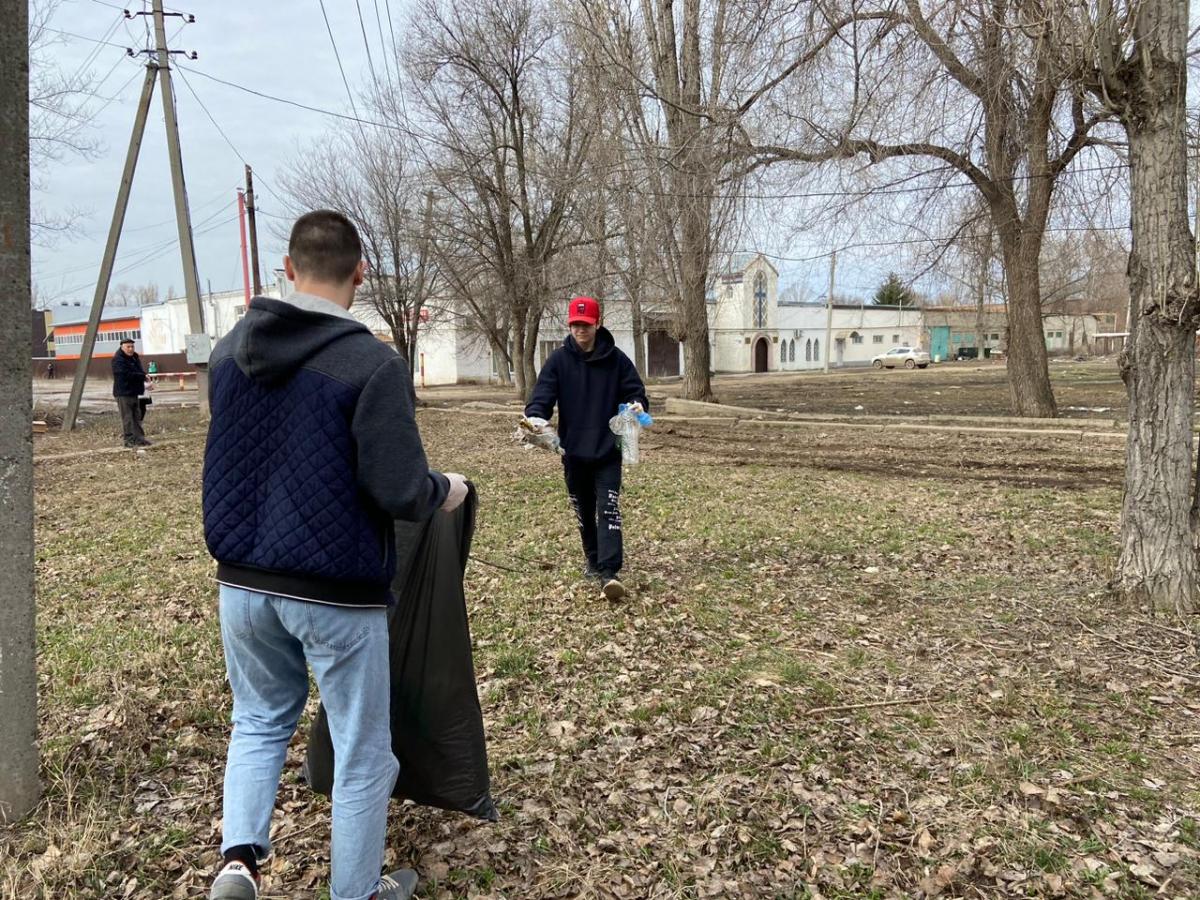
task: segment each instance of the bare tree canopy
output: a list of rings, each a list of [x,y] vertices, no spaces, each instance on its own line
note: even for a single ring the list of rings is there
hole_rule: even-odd
[[[747,136],[747,152],[754,166],[786,161],[816,163],[859,157],[874,165],[887,162],[913,174],[925,172],[934,186],[965,181],[977,191],[992,220],[1006,277],[1010,333],[1008,365],[1012,408],[1017,415],[1052,416],[1057,412],[1050,385],[1041,323],[1038,260],[1059,181],[1082,151],[1101,144],[1096,128],[1112,114],[1090,96],[1057,52],[1052,21],[1028,4],[955,0],[932,8],[915,0],[886,0],[828,7],[822,22],[838,39],[829,43],[818,67],[797,70],[791,91],[775,91],[756,123],[758,131]]]
[[[307,148],[280,180],[285,193],[294,203],[295,212],[317,208],[335,208],[357,224],[367,264],[365,285],[359,294],[360,301],[370,306],[389,329],[398,353],[415,363],[420,326],[435,319],[438,313],[430,304],[441,283],[430,253],[429,240],[432,199],[423,179],[424,171],[408,162],[408,151],[401,134],[384,129],[364,129],[326,138]]]
[[[97,53],[89,53],[75,70],[69,73],[55,67],[50,58],[49,48],[62,40],[50,24],[61,4],[61,0],[30,0],[28,37],[29,61],[30,152],[33,188],[43,187],[46,167],[68,156],[91,157],[99,151],[101,144],[93,128],[97,80],[89,65]],[[76,211],[53,211],[34,209],[32,225],[35,242],[48,243],[57,234],[71,229],[78,217]]]
[[[430,160],[442,202],[436,235],[443,265],[458,268],[453,282],[468,292],[485,272],[495,287],[484,294],[463,293],[460,298],[492,332],[493,350],[511,361],[520,393],[528,395],[536,379],[535,356],[541,316],[554,297],[554,265],[557,257],[583,240],[575,210],[598,111],[590,107],[565,40],[565,31],[553,8],[540,0],[483,0],[469,4],[424,0],[416,7],[405,55],[409,80],[416,99],[412,126],[426,134],[434,148]],[[502,322],[508,326],[512,347],[498,345]],[[501,311],[484,307],[497,298],[503,306]]]

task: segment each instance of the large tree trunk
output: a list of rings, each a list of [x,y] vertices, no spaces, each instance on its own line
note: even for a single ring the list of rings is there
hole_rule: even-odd
[[[699,262],[690,256],[686,243],[684,247],[683,288],[681,300],[683,317],[684,345],[684,373],[682,385],[682,398],[713,403],[714,397],[711,387],[710,374],[711,365],[708,332],[706,289],[707,273],[700,267]]]
[[[531,393],[534,381],[530,379],[524,363],[526,355],[526,336],[524,324],[524,315],[518,315],[513,339],[512,364],[514,372],[516,392],[520,398],[527,400]]]
[[[691,201],[686,203],[682,214],[680,275],[682,283],[680,300],[685,340],[682,395],[685,399],[708,402],[714,401],[710,378],[710,357],[707,300],[708,267],[710,260],[710,207],[700,199],[694,189],[704,175],[694,175],[684,181],[693,188]],[[691,158],[690,163],[694,167],[698,163]]]
[[[642,313],[641,286],[630,293],[631,317],[631,325],[634,348],[634,365],[643,378],[647,377],[646,364],[645,330]]]
[[[1184,615],[1190,612],[1195,597],[1197,569],[1194,538],[1194,519],[1190,496],[1192,468],[1192,408],[1194,389],[1194,334],[1152,314],[1141,316],[1120,363],[1129,396],[1129,431],[1126,468],[1126,485],[1121,514],[1121,534],[1116,587],[1126,599],[1157,611]]]
[[[1116,586],[1122,597],[1160,612],[1185,615],[1193,610],[1197,589],[1196,528],[1191,497],[1197,291],[1194,242],[1187,217],[1186,156],[1183,119],[1186,78],[1184,43],[1187,34],[1188,6],[1184,0],[1150,0],[1139,22],[1139,64],[1123,118],[1130,144],[1133,245],[1129,261],[1131,308],[1138,314],[1130,323],[1131,334],[1120,362],[1129,397],[1129,433]]]
[[[1056,418],[1057,411],[1049,377],[1042,318],[1038,258],[1041,241],[1022,240],[1019,233],[1001,224],[998,228],[1008,288],[1008,356],[1007,365],[1011,407],[1013,415],[1025,417]]]
[[[488,337],[488,342],[492,352],[496,370],[498,383],[502,386],[511,387],[513,383],[510,374],[513,368],[507,347],[504,342],[489,332]]]

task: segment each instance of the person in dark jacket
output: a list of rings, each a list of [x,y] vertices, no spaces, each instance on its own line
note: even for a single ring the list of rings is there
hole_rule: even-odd
[[[118,352],[112,357],[113,392],[121,417],[124,443],[125,447],[148,446],[152,443],[146,439],[143,428],[144,407],[139,403],[139,397],[154,386],[148,382],[133,340],[127,339],[120,343]]]
[[[600,580],[604,596],[614,601],[627,595],[619,576],[623,563],[622,521],[619,506],[621,482],[621,453],[608,423],[622,403],[639,403],[648,412],[649,406],[644,385],[632,361],[616,347],[612,334],[600,324],[600,304],[591,297],[575,297],[569,302],[567,319],[570,333],[544,363],[525,411],[525,416],[549,419],[556,404],[558,408],[558,431],[563,451],[564,474],[570,503],[576,515],[586,560],[585,576]]]
[[[305,705],[311,666],[328,716],[334,752],[330,897],[334,900],[406,900],[416,887],[417,873],[407,868],[381,877],[388,801],[400,766],[391,752],[389,646],[386,614],[396,562],[393,520],[418,521],[458,506],[468,494],[463,476],[430,471],[415,421],[408,364],[348,312],[364,272],[360,238],[350,220],[326,209],[305,214],[294,224],[283,269],[297,290],[285,300],[254,297],[244,318],[215,346],[209,361],[211,420],[203,464],[204,539],[217,564],[221,632],[233,701],[233,729],[224,776],[222,867],[210,890],[210,900],[256,900],[259,882],[258,863],[270,855],[270,822],[285,753]]]

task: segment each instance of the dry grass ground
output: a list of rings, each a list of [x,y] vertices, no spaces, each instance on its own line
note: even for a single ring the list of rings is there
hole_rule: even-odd
[[[1116,605],[1108,593],[1122,465],[1121,449],[1039,436],[875,435],[818,427],[774,431],[664,422],[644,438],[645,463],[627,472],[624,506],[632,601],[617,606],[600,601],[576,576],[580,560],[555,459],[511,445],[507,418],[428,410],[419,417],[433,464],[470,474],[483,502],[467,588],[500,824],[482,825],[432,810],[393,807],[389,859],[421,869],[423,897],[526,898],[1200,896],[1200,674],[1193,631]],[[214,859],[229,701],[218,642],[212,569],[199,532],[199,474],[204,433],[192,410],[152,415],[150,436],[170,438],[145,454],[74,455],[38,463],[38,588],[45,801],[27,822],[0,832],[0,896],[17,898],[202,897]],[[297,779],[303,747],[297,739],[285,774],[276,818],[277,846],[265,898],[324,897],[329,808]],[[108,432],[38,440],[41,455],[112,445]],[[915,382],[931,372],[838,375],[845,390],[872,390],[877,377]]]

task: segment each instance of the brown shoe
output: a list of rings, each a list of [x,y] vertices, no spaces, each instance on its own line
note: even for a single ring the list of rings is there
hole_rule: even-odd
[[[605,598],[611,601],[617,601],[627,597],[628,593],[622,582],[615,577],[612,577],[605,582],[602,588],[602,592]]]

